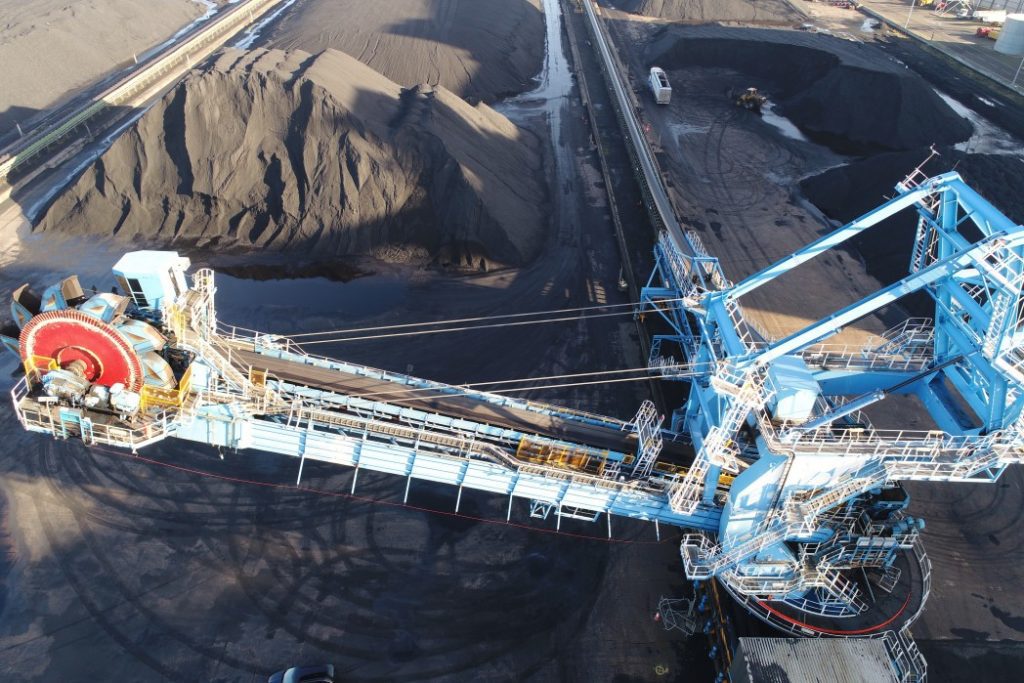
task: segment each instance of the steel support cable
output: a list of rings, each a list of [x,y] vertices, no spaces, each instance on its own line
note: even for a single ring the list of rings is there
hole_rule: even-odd
[[[343,335],[418,327],[428,327],[506,319],[551,315],[567,313],[576,313],[594,310],[605,310],[625,307],[634,308],[639,304],[631,303],[610,304],[518,313],[471,317],[413,323],[408,323],[358,328],[349,328],[312,332],[272,335],[293,339],[322,336],[332,334],[339,334]],[[262,335],[267,333],[242,326],[230,325],[229,327]],[[660,299],[657,303],[676,303],[684,300],[680,297],[666,299]],[[615,314],[624,315],[634,312],[630,310]],[[581,317],[598,317],[596,316],[577,316]]]
[[[632,311],[617,312],[588,315],[566,316],[555,318],[547,318],[539,320],[519,321],[452,327],[448,327],[437,329],[411,331],[349,337],[344,337],[296,342],[298,346],[303,347],[311,345],[339,343],[368,340],[374,340],[414,336],[499,328],[524,326],[529,325],[587,320],[633,314]]]
[[[651,378],[648,376],[640,376],[636,377],[607,379],[578,382],[521,387],[495,390],[487,393],[501,394],[537,390],[542,390],[601,384],[641,381],[646,381]],[[473,392],[464,392],[463,395],[472,395]]]
[[[636,377],[606,379],[511,388],[494,390],[486,393],[500,395],[531,391],[536,391],[618,383],[642,381],[649,381],[651,377],[645,375]],[[479,399],[479,392],[469,391],[459,391],[447,393],[436,393],[435,395],[409,396],[380,401],[390,405],[413,405],[421,400],[454,398],[464,396]],[[371,392],[367,394],[343,394],[348,397],[353,398],[371,399],[376,395]],[[549,405],[551,409],[555,411],[563,410],[570,412],[579,412],[566,406]],[[608,416],[607,421],[627,423],[626,421]],[[324,406],[328,408],[341,408],[341,406]]]
[[[448,387],[461,390],[476,389],[482,387],[561,379],[574,379],[609,375],[669,370],[681,370],[688,374],[693,374],[704,365],[680,364],[673,364],[655,368],[642,367],[623,369],[533,377],[452,385],[408,388],[404,387],[386,390],[346,395],[359,398],[376,398],[390,396],[406,397],[410,394],[427,394],[432,392],[441,396],[472,396],[481,393],[497,394],[515,391],[524,391],[536,388],[547,388],[547,384],[500,390],[461,391],[449,393],[443,390]],[[651,375],[645,375],[628,380],[649,379]],[[572,385],[549,385],[553,387]],[[605,381],[624,381],[622,380],[601,380]],[[713,367],[707,363],[708,368]],[[413,399],[420,398],[416,395]]]

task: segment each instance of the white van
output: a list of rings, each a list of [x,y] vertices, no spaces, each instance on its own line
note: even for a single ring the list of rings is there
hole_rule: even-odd
[[[672,90],[666,74],[664,70],[658,67],[652,67],[650,70],[649,85],[657,103],[663,105],[669,104],[671,99]]]

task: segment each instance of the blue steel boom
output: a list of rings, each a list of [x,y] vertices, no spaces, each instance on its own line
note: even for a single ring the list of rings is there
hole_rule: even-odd
[[[468,488],[506,495],[529,501],[533,516],[595,520],[619,515],[687,529],[680,547],[686,575],[696,581],[716,577],[752,614],[798,635],[877,635],[907,626],[921,612],[930,587],[930,566],[918,536],[924,523],[904,514],[909,501],[899,481],[994,481],[1007,466],[1021,461],[1024,396],[1024,227],[1014,224],[953,173],[928,178],[917,171],[898,185],[896,198],[735,285],[691,232],[680,250],[677,237],[663,231],[654,251],[656,266],[636,311],[662,320],[667,331],[654,337],[649,371],[665,380],[690,382],[689,397],[664,430],[656,410],[646,402],[630,422],[307,355],[287,337],[240,333],[217,322],[213,273],[203,268],[187,280],[188,261],[172,252],[132,252],[113,269],[126,295],[84,294],[72,277],[36,296],[23,286],[15,294],[11,309],[22,333],[2,340],[21,357],[27,374],[11,391],[15,410],[26,430],[137,450],[171,437],[231,448],[248,448],[298,457],[322,461],[448,484]],[[739,306],[740,298],[903,210],[917,210],[918,224],[907,277],[778,340],[759,331]],[[826,341],[845,326],[914,292],[924,292],[934,301],[934,320],[910,319],[861,348],[849,349]],[[895,395],[916,395],[933,424],[924,431],[875,429],[865,411]],[[679,456],[679,440],[663,441],[664,433],[692,441],[691,464],[685,469],[658,461],[664,450]]]

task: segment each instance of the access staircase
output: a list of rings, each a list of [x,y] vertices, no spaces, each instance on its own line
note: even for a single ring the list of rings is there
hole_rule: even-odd
[[[883,486],[889,478],[885,468],[879,465],[868,467],[868,471],[855,475],[845,474],[836,481],[838,485],[825,489],[814,489],[797,492],[791,495],[782,506],[782,514],[786,524],[788,538],[806,536],[814,532],[818,526],[817,519],[821,513],[876,488]]]
[[[656,461],[663,447],[663,439],[661,431],[661,425],[664,419],[658,412],[656,407],[652,401],[646,399],[641,405],[632,423],[637,436],[638,444],[637,452],[633,463],[632,476],[646,478],[652,473]]]
[[[707,475],[712,467],[718,467],[735,474],[740,470],[739,456],[741,452],[735,436],[751,411],[760,410],[771,397],[765,393],[766,375],[758,370],[748,374],[742,374],[730,366],[723,364],[712,378],[711,382],[728,403],[721,421],[710,429],[693,464],[681,481],[674,485],[670,493],[670,504],[675,511],[685,514],[691,513],[700,503]]]

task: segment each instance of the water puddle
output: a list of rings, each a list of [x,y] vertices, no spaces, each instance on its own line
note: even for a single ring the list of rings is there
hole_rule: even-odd
[[[710,131],[710,124],[704,125],[700,125],[688,123],[674,123],[669,124],[669,128],[674,136],[679,137],[686,135],[705,134]]]
[[[974,134],[966,141],[955,145],[955,149],[969,153],[998,154],[1016,156],[1024,156],[1024,145],[1005,130],[997,126],[984,117],[943,92],[936,90],[940,98],[956,113],[970,122],[974,128]]]
[[[572,152],[563,142],[563,116],[573,85],[573,74],[570,68],[563,39],[561,6],[558,0],[543,0],[545,27],[545,57],[536,88],[497,104],[494,109],[514,122],[521,122],[525,119],[540,114],[546,118],[550,138],[555,176],[561,182],[570,182],[574,174]]]
[[[872,18],[866,18],[859,29],[863,33],[870,34],[874,34],[877,30],[881,28],[881,23],[879,20]]]
[[[216,299],[219,313],[226,322],[255,327],[256,321],[248,319],[251,311],[258,310],[270,319],[281,318],[270,327],[280,329],[291,327],[304,316],[312,315],[345,318],[363,318],[390,310],[404,304],[408,294],[408,281],[393,275],[370,275],[346,282],[333,281],[323,277],[305,278],[254,280],[217,273],[215,281],[217,289]]]
[[[567,59],[563,39],[561,10],[558,0],[543,0],[545,25],[545,56],[541,71],[535,78],[538,84],[534,89],[498,103],[493,108],[513,120],[519,112],[545,109],[551,117],[552,133],[556,135],[563,101],[570,94],[573,83],[572,73]]]
[[[763,121],[780,131],[786,137],[795,140],[805,142],[809,142],[808,138],[799,130],[799,128],[788,119],[774,112],[774,103],[768,102],[762,108],[762,117]]]

